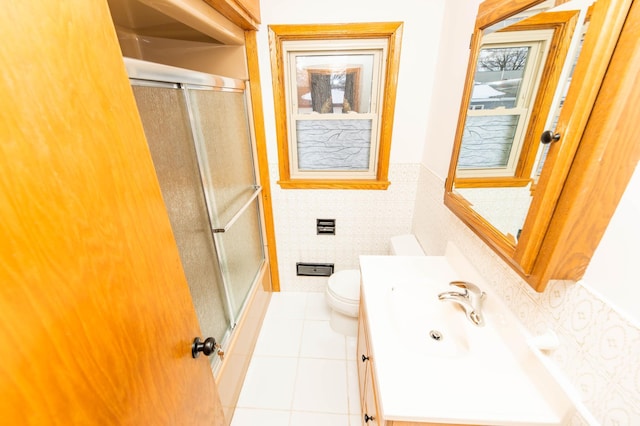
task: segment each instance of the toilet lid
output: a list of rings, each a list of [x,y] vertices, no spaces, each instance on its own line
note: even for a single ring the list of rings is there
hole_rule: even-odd
[[[345,270],[334,273],[328,280],[328,288],[330,292],[339,298],[351,301],[358,302],[360,297],[360,274],[359,270]]]

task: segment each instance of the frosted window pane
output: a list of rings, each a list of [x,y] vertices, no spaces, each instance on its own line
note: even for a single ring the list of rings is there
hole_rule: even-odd
[[[502,168],[507,166],[520,115],[505,115],[503,116],[468,116],[465,125],[458,165],[458,169],[481,168]]]
[[[372,120],[368,119],[361,120],[300,120],[296,122],[298,163],[298,170],[369,170],[371,142]]]

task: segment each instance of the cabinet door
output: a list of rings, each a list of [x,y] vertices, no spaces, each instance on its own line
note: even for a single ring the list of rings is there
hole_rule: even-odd
[[[363,411],[363,421],[366,426],[376,426],[382,423],[379,418],[376,396],[373,369],[373,365],[369,363],[366,373],[364,398]]]
[[[370,352],[368,343],[369,339],[366,318],[366,312],[363,301],[361,302],[359,316],[358,338],[357,345],[357,358],[360,395],[360,399],[362,410],[362,419],[363,425],[371,426],[381,424],[378,420],[378,414],[375,390],[374,373],[373,361]]]
[[[357,348],[357,362],[360,398],[361,407],[364,407],[365,385],[365,380],[367,372],[368,363],[366,358],[368,357],[367,337],[367,333],[364,314],[364,310],[361,305],[359,316],[359,318]]]

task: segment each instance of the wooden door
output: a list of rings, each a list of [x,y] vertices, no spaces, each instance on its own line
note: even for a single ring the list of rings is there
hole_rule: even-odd
[[[191,342],[200,332],[179,257],[109,15],[106,1],[67,0],[59,1],[24,0],[7,2],[0,17],[0,254],[0,422],[4,424],[128,424],[161,425],[223,424],[221,406],[207,358],[191,358]]]

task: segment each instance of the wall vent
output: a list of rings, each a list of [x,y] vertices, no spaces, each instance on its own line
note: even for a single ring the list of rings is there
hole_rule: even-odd
[[[302,263],[298,262],[300,263],[296,263],[297,276],[329,276],[333,274],[334,268],[334,263]]]
[[[319,235],[335,235],[335,229],[336,223],[335,225],[336,219],[316,219],[317,233]]]

